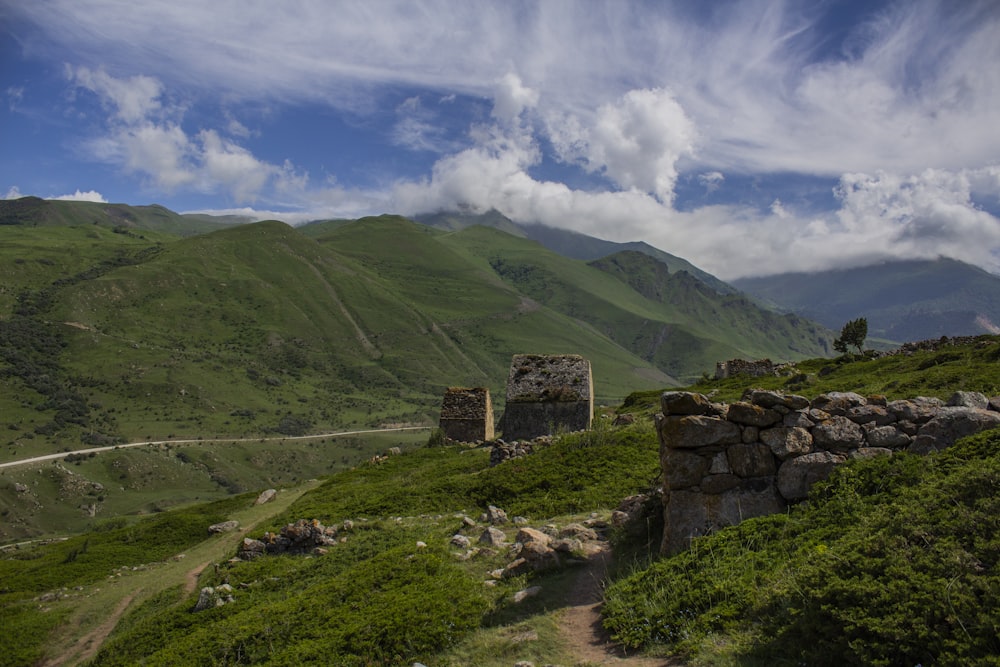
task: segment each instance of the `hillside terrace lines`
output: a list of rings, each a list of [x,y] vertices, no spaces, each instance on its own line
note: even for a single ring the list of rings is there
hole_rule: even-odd
[[[201,438],[189,439],[153,440],[98,447],[62,452],[13,461],[0,463],[0,469],[11,467],[60,459],[70,455],[77,456],[129,448],[160,445],[252,442],[267,442],[293,440],[304,440],[390,432],[421,430],[432,430],[434,426],[408,426],[402,427],[335,432],[298,436],[263,437],[249,438],[225,438],[205,439]]]
[[[323,286],[327,295],[339,309],[341,313],[354,330],[356,338],[371,358],[375,360],[382,358],[382,351],[370,340],[346,307],[334,288],[327,280],[323,274],[314,264],[303,257],[293,252],[290,247],[284,246],[290,254],[301,261],[312,271]]]

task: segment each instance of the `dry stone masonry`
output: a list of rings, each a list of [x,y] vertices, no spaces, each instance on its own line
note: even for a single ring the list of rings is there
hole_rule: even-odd
[[[446,438],[459,442],[473,443],[492,440],[494,436],[494,414],[489,389],[482,387],[473,388],[453,387],[447,389],[443,400],[439,424]]]
[[[969,392],[958,392],[947,402],[927,397],[889,401],[882,397],[864,397],[852,392],[831,392],[810,401],[802,396],[752,389],[738,402],[730,404],[713,403],[701,393],[667,392],[661,396],[662,414],[656,415],[664,486],[663,494],[665,527],[661,551],[669,555],[687,547],[691,538],[749,518],[784,511],[788,505],[805,498],[812,484],[829,476],[835,465],[853,458],[888,456],[900,451],[924,454],[946,448],[962,437],[1000,426],[1000,399]]]
[[[592,420],[594,396],[590,361],[578,355],[536,355],[520,354],[513,357],[506,388],[506,403],[502,428],[505,440],[529,440],[538,436],[551,434],[558,429],[573,431],[589,429]]]

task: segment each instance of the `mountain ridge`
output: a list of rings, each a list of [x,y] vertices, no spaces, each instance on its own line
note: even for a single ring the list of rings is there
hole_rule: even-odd
[[[949,336],[961,336],[1000,332],[1000,278],[977,267],[951,258],[940,257],[934,260],[902,260],[861,267],[812,273],[790,273],[758,278],[748,278],[732,281],[736,287],[782,310],[797,313],[835,329],[847,321],[862,316],[868,320],[869,336],[897,343]]]

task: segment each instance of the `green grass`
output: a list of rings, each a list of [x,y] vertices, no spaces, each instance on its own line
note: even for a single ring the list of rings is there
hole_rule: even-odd
[[[921,395],[947,399],[956,391],[977,391],[989,396],[1000,395],[1000,374],[996,371],[1000,358],[1000,336],[980,336],[973,344],[947,345],[935,351],[922,351],[909,354],[870,358],[848,355],[833,359],[813,359],[797,362],[782,375],[753,378],[741,376],[718,380],[707,378],[690,386],[688,390],[706,394],[719,401],[737,401],[749,387],[784,391],[811,397],[830,391],[852,391],[865,396],[882,395],[894,400]],[[625,399],[625,409],[654,412],[659,410],[659,391],[634,392]]]
[[[843,466],[826,482],[815,486],[808,502],[780,515],[750,520],[694,542],[691,549],[615,583],[607,592],[606,623],[618,639],[633,647],[662,647],[698,661],[723,656],[737,664],[797,665],[994,664],[999,651],[996,610],[1000,604],[1000,579],[997,568],[1000,551],[1000,528],[996,519],[1000,504],[1000,434],[993,432],[978,436],[935,456],[919,457],[905,454]]]
[[[67,454],[68,459],[0,470],[0,540],[7,542],[40,537],[79,534],[114,516],[137,516],[227,497],[239,493],[294,486],[306,480],[344,470],[396,446],[406,451],[427,440],[427,431],[414,431],[321,438],[306,440],[186,443],[124,449],[88,455]],[[26,493],[17,491],[17,483],[29,489]]]

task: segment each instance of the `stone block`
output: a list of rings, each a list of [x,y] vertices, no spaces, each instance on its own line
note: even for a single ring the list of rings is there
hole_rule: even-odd
[[[797,501],[806,498],[809,490],[815,482],[826,479],[832,472],[836,464],[844,462],[846,458],[825,451],[807,454],[784,461],[779,468],[777,478],[777,488],[782,497],[789,501]]]
[[[775,427],[761,432],[760,436],[761,440],[779,460],[783,461],[792,456],[797,456],[811,452],[813,447],[813,437],[809,430],[799,427]]]
[[[765,476],[774,474],[776,470],[775,459],[769,447],[763,443],[743,444],[731,446],[726,450],[729,466],[733,474],[744,478]]]
[[[661,394],[661,409],[664,415],[706,415],[712,411],[712,404],[706,396],[697,393],[677,391],[669,391]]]
[[[706,446],[736,444],[741,442],[741,434],[739,426],[735,423],[721,418],[693,415],[691,416],[668,416],[660,420],[660,435],[661,443],[671,448],[698,448]]]
[[[865,442],[864,433],[861,427],[845,417],[836,415],[814,426],[812,433],[816,447],[827,450],[844,451],[863,446]]]

